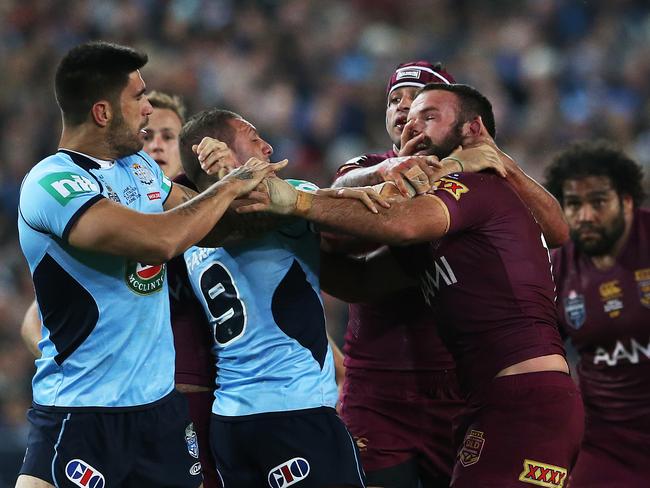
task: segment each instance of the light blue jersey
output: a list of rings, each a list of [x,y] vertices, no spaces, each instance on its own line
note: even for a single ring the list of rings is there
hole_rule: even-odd
[[[169,318],[169,303],[164,266],[144,266],[121,257],[82,250],[68,245],[68,235],[73,225],[86,210],[105,197],[142,213],[160,213],[171,190],[171,184],[154,161],[142,152],[111,162],[99,161],[71,151],[63,150],[39,162],[25,178],[20,195],[18,226],[21,246],[32,273],[42,323],[41,358],[36,361],[37,370],[33,380],[33,399],[37,405],[57,407],[131,407],[149,404],[162,398],[174,388],[174,350]]]
[[[240,416],[263,413],[289,411],[335,405],[337,396],[332,353],[328,343],[319,283],[319,237],[311,231],[308,222],[300,221],[253,241],[228,247],[210,249],[194,247],[185,252],[185,258],[192,286],[203,305],[213,330],[217,363],[216,390],[212,413],[224,416]]]

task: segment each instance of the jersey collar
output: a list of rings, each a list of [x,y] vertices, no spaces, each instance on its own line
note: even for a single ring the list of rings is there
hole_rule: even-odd
[[[59,148],[59,152],[62,152],[70,156],[74,163],[80,166],[84,169],[108,169],[112,168],[115,164],[115,160],[104,160],[96,158],[86,154],[68,149],[63,148]]]

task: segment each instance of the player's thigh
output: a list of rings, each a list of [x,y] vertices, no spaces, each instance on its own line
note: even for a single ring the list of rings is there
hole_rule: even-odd
[[[55,486],[45,481],[30,475],[20,475],[17,480],[15,488],[53,488]]]

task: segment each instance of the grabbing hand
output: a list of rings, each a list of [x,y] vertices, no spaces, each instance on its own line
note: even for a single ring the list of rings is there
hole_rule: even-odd
[[[223,177],[222,181],[236,185],[237,196],[243,196],[255,190],[264,178],[271,175],[285,167],[289,163],[286,159],[276,163],[265,162],[255,158],[251,158],[242,166],[235,168]]]
[[[228,146],[223,142],[210,137],[204,137],[198,145],[193,145],[192,149],[197,156],[202,169],[209,175],[216,174],[220,178],[222,178],[237,166],[237,161],[234,155]]]
[[[460,146],[448,156],[442,160],[443,162],[447,160],[454,161],[458,166],[460,171],[469,172],[478,172],[487,169],[492,169],[502,177],[506,177],[506,170],[503,163],[499,157],[495,148],[486,142],[482,142],[477,145],[470,147],[466,147]]]
[[[436,156],[400,156],[387,159],[378,165],[377,170],[384,181],[394,183],[404,196],[413,196],[416,194],[423,194],[430,190],[434,182],[438,179],[439,175],[438,171],[442,166]]]

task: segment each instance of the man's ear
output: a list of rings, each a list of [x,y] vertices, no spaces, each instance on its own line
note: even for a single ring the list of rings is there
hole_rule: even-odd
[[[109,124],[112,119],[113,115],[113,110],[110,102],[106,100],[102,100],[97,102],[92,106],[91,110],[91,114],[92,118],[96,125],[100,127],[105,127]]]
[[[471,120],[464,123],[462,129],[462,133],[463,137],[475,138],[481,136],[482,128],[480,117],[476,116]]]

